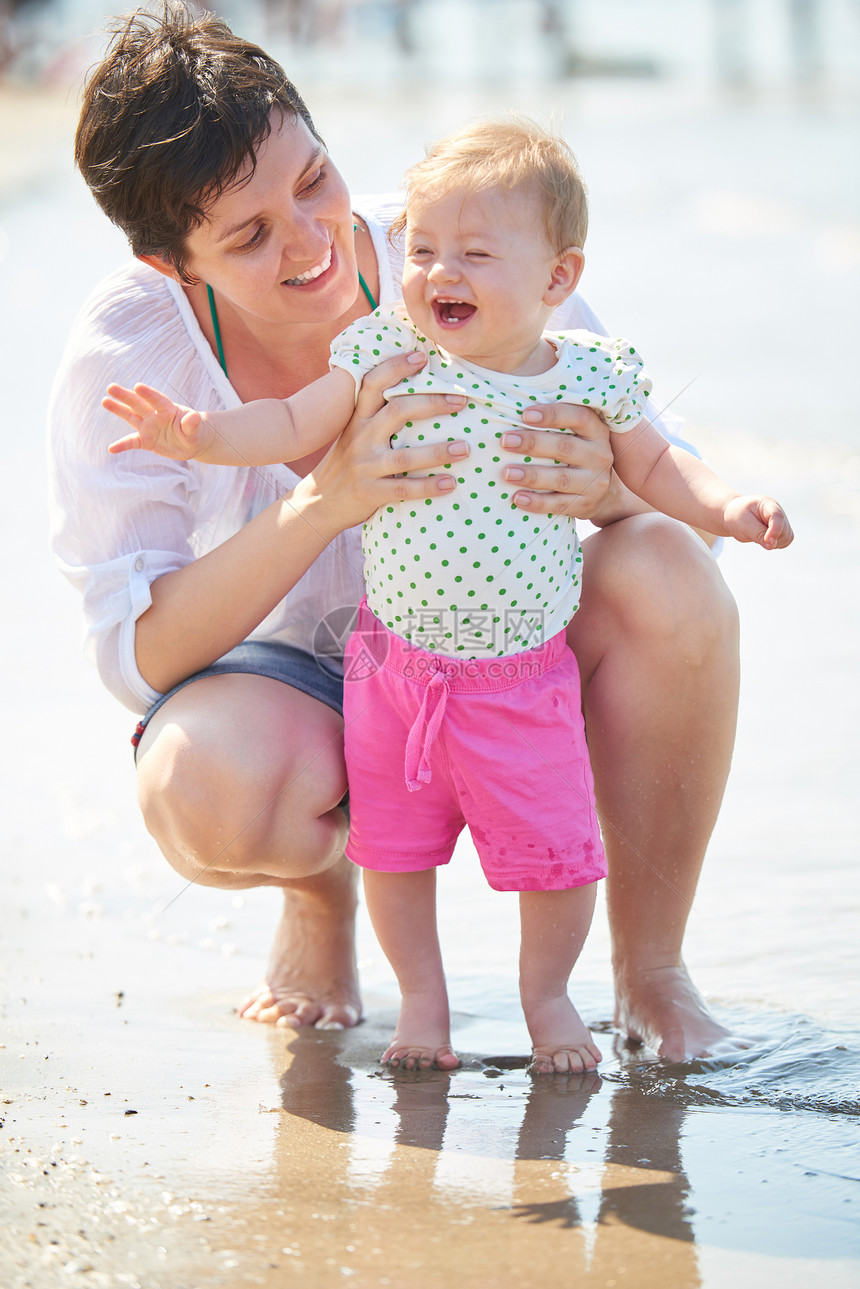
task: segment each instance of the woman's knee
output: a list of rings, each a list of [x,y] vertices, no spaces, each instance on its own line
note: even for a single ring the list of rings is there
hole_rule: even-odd
[[[587,540],[586,547],[582,618],[573,620],[581,633],[601,629],[644,644],[664,644],[691,661],[702,660],[716,643],[736,649],[738,623],[735,602],[708,547],[685,525],[657,514],[646,514],[616,523]]]
[[[227,876],[276,871],[298,878],[320,870],[328,861],[328,833],[343,831],[334,817],[329,828],[321,827],[320,820],[332,814],[346,790],[340,717],[310,699],[312,719],[289,729],[247,712],[240,729],[217,720],[217,707],[202,714],[191,709],[158,722],[155,717],[140,746],[138,758],[138,797],[145,825],[175,869],[198,880],[204,869],[210,882],[223,885]]]

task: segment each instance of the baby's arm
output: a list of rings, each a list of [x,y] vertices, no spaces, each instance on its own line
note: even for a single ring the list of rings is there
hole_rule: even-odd
[[[109,452],[117,453],[132,449],[145,449],[175,460],[193,459],[213,464],[254,466],[293,461],[331,443],[340,433],[355,409],[355,381],[350,373],[337,368],[285,400],[272,399],[258,400],[225,411],[201,412],[179,405],[161,392],[140,383],[131,390],[111,384],[102,405],[130,425],[132,432],[109,445]]]
[[[741,496],[701,461],[685,450],[670,443],[644,418],[627,433],[610,433],[616,472],[627,487],[654,508],[670,516],[711,533],[732,537],[741,542],[755,542],[767,549],[784,548],[793,540],[793,531],[782,507],[770,497],[754,495]]]

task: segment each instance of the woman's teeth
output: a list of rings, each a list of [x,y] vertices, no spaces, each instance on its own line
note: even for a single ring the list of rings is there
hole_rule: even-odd
[[[290,285],[302,285],[314,280],[327,270],[331,266],[332,253],[330,248],[324,261],[318,265],[295,277],[285,280],[285,284]]]

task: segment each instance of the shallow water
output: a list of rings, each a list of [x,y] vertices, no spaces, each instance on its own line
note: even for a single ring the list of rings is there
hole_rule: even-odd
[[[2,839],[5,1026],[0,1068],[7,1118],[0,1144],[19,1182],[3,1180],[27,1268],[33,1203],[50,1204],[68,1264],[86,1257],[73,1241],[77,1213],[115,1234],[140,1282],[150,1287],[279,1282],[286,1266],[315,1275],[314,1284],[405,1284],[429,1255],[467,1287],[528,1285],[565,1259],[584,1284],[742,1286],[856,1283],[860,1034],[856,764],[860,763],[860,611],[853,591],[860,565],[860,465],[853,377],[860,267],[860,178],[854,150],[860,109],[847,74],[856,61],[840,7],[840,49],[828,84],[798,94],[770,40],[762,78],[748,94],[723,97],[705,73],[702,6],[690,6],[664,46],[672,75],[639,81],[544,82],[532,35],[514,64],[496,35],[496,74],[470,75],[465,45],[444,61],[438,41],[423,52],[426,72],[392,108],[401,73],[378,26],[383,76],[358,97],[355,50],[335,52],[339,81],[318,50],[294,56],[324,132],[355,190],[391,188],[425,141],[467,116],[508,106],[561,115],[590,181],[593,216],[585,290],[607,322],[635,337],[662,385],[711,461],[744,488],[766,487],[788,505],[798,540],[779,556],[733,547],[721,559],[744,621],[742,710],[733,773],[690,921],[686,955],[694,977],[722,1020],[752,1043],[740,1058],[668,1067],[613,1042],[608,932],[602,907],[574,980],[574,997],[605,1051],[600,1076],[576,1086],[532,1083],[519,1060],[529,1048],[515,990],[516,902],[488,891],[466,838],[440,881],[441,930],[464,1069],[452,1077],[392,1078],[374,1067],[394,1007],[395,985],[362,913],[359,948],[369,1019],[357,1034],[287,1036],[238,1025],[229,1009],[261,972],[277,906],[271,891],[229,896],[183,886],[158,858],[136,814],[128,737],[135,719],[112,703],[79,656],[79,604],[51,567],[44,534],[42,423],[48,385],[73,313],[91,285],[126,253],[69,170],[70,114],[0,176],[0,343],[8,491],[0,521],[9,554],[2,645],[7,682]],[[80,1283],[116,1283],[108,1254]],[[40,1243],[44,1285],[66,1281]],[[772,35],[775,5],[753,7]]]

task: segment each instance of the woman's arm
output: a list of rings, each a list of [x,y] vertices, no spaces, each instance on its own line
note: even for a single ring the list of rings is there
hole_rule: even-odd
[[[461,442],[392,449],[389,440],[409,419],[432,417],[451,410],[451,397],[421,395],[387,404],[381,392],[415,367],[401,356],[365,376],[352,419],[318,466],[286,496],[269,506],[225,542],[184,567],[164,575],[151,585],[152,603],[136,622],[135,653],[139,673],[159,694],[208,665],[246,638],[298,581],[330,541],[342,531],[364,521],[378,507],[403,498],[421,498],[448,491],[457,484],[448,474],[413,479],[401,477],[405,471],[431,468],[467,456],[469,447]]]

